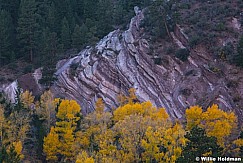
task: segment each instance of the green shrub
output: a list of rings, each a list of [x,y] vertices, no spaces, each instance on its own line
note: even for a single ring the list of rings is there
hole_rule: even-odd
[[[29,73],[31,73],[33,69],[33,65],[28,65],[24,68],[23,72],[24,74]]]
[[[185,61],[187,61],[189,54],[190,56],[190,51],[188,49],[184,48],[183,49],[179,49],[176,53],[176,57],[179,59],[184,62]]]
[[[161,57],[154,57],[154,64],[161,65],[162,61]]]

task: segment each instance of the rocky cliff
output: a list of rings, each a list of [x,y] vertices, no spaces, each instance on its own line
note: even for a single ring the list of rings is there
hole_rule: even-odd
[[[153,46],[148,37],[144,37],[144,29],[140,27],[141,20],[144,18],[143,13],[136,8],[135,12],[136,16],[131,21],[127,31],[116,30],[110,33],[105,37],[94,47],[88,47],[82,51],[75,57],[59,61],[57,67],[56,75],[58,79],[51,88],[56,97],[60,97],[70,99],[75,99],[81,105],[83,113],[93,112],[97,98],[102,98],[106,105],[106,110],[110,110],[118,106],[117,96],[121,93],[127,94],[130,88],[135,88],[139,101],[150,101],[157,107],[165,107],[172,118],[182,118],[186,108],[192,105],[199,105],[205,108],[215,103],[219,105],[221,109],[229,111],[233,110],[237,115],[242,123],[243,107],[243,71],[237,67],[231,65],[221,60],[213,59],[212,56],[205,47],[199,46],[190,50],[190,55],[187,61],[183,62],[173,55],[164,54],[157,49],[156,56],[161,57],[161,64],[154,64],[155,55],[151,55]],[[31,90],[36,95],[43,89],[37,82],[41,77],[40,68],[32,74],[27,74],[11,84],[1,86],[0,90],[3,90],[14,103],[15,91],[18,83],[22,88]],[[175,31],[171,33],[171,41],[176,49],[187,47],[187,42],[188,38],[178,24]],[[155,45],[160,48],[165,46],[161,41],[161,45]],[[234,29],[239,31],[240,26]],[[223,47],[224,40],[221,41]]]
[[[241,109],[243,90],[243,71],[226,63],[213,60],[204,48],[200,47],[190,50],[190,56],[187,61],[183,62],[172,55],[162,55],[162,61],[160,65],[155,64],[151,55],[150,42],[143,37],[143,29],[140,28],[140,23],[143,18],[143,12],[136,11],[136,15],[131,21],[128,30],[124,31],[116,30],[110,33],[105,37],[94,47],[88,47],[82,51],[75,57],[65,60],[60,61],[57,66],[57,70],[56,74],[58,79],[51,89],[57,96],[77,100],[81,105],[84,113],[91,112],[94,110],[94,105],[97,98],[102,98],[106,105],[106,111],[118,106],[118,102],[116,98],[119,93],[123,93],[127,94],[129,88],[135,88],[139,100],[142,101],[150,100],[156,106],[165,108],[172,118],[182,118],[185,110],[188,106],[195,105],[199,105],[206,107],[216,102],[223,110],[234,110],[241,120],[243,113]],[[174,40],[174,45],[179,48],[184,46],[185,42],[186,36],[181,40],[183,34],[178,29],[177,32],[171,34]]]

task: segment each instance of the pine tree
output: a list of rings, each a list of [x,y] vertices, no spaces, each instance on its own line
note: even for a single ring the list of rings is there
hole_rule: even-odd
[[[13,47],[14,41],[14,27],[12,21],[12,19],[10,15],[7,11],[3,10],[1,10],[0,13],[0,41],[0,66],[8,63],[12,61],[13,61],[14,57],[14,45]]]
[[[196,126],[197,127],[193,127],[185,136],[189,141],[187,143],[182,152],[182,155],[177,160],[178,163],[193,162],[195,162],[195,158],[198,157],[205,156],[216,157],[221,156],[223,150],[218,144],[217,146],[217,141],[215,137],[208,137],[206,134],[205,130]]]
[[[58,30],[58,29],[56,22],[57,24],[56,20],[57,22],[56,16],[56,11],[55,4],[52,2],[49,6],[48,8],[46,21],[46,25],[50,30],[52,32],[57,32]]]
[[[88,35],[87,37],[88,30],[88,26],[87,28],[86,24],[82,24],[80,28],[81,31],[82,45],[84,45],[88,43]]]
[[[71,40],[70,29],[69,24],[65,16],[62,22],[61,33],[61,42],[63,45],[64,50],[66,50],[70,48]]]
[[[54,59],[59,51],[58,49],[59,47],[57,33],[55,32],[51,32],[49,28],[46,28],[43,33],[44,39],[45,39],[44,42],[43,50],[44,54],[43,53],[44,57],[48,57],[50,62],[47,64],[55,64],[54,61]]]
[[[74,31],[72,35],[72,47],[78,49],[78,51],[81,46],[82,48],[83,41],[81,27],[78,25],[76,25],[74,29]]]
[[[98,22],[98,37],[100,38],[107,34],[111,31],[112,31],[112,18],[113,4],[112,0],[103,0],[98,2],[97,18]]]
[[[37,51],[39,29],[39,25],[37,21],[38,16],[37,13],[37,5],[35,0],[21,0],[20,9],[20,16],[18,20],[18,26],[17,30],[18,34],[19,47],[22,53],[26,56],[28,56],[30,62],[33,62],[34,56]]]
[[[233,59],[235,63],[239,66],[243,67],[243,36],[241,36],[241,37],[238,44],[237,49],[237,55],[233,58],[235,59]]]

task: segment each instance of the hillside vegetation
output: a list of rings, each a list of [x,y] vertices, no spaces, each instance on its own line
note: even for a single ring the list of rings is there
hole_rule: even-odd
[[[62,1],[52,0],[18,0],[14,1],[2,0],[0,2],[0,30],[0,64],[2,77],[0,78],[0,82],[16,80],[16,76],[33,71],[35,68],[44,67],[42,83],[48,86],[56,79],[52,76],[55,71],[55,66],[58,60],[76,55],[80,50],[89,45],[94,45],[99,40],[114,29],[126,29],[129,21],[134,14],[133,9],[135,5],[146,9],[144,24],[146,37],[151,37],[152,42],[160,42],[162,38],[168,41],[168,33],[175,30],[175,24],[181,25],[189,39],[189,47],[194,48],[199,45],[207,47],[210,53],[216,57],[237,65],[242,66],[242,44],[240,40],[240,32],[233,29],[234,25],[239,26],[243,22],[242,13],[243,6],[241,0],[231,1],[221,1],[217,0],[205,1],[187,1],[173,0],[169,1],[159,0],[155,1],[145,0],[141,1],[117,0],[92,1],[84,0],[66,0]],[[176,53],[171,43],[166,51],[169,54]],[[234,17],[238,20],[238,24],[229,24]],[[186,60],[180,52],[176,55],[183,60]],[[14,76],[10,74],[17,74]]]
[[[136,97],[134,93],[134,89],[130,89],[130,96],[119,95],[120,106],[111,112],[104,112],[104,105],[101,99],[98,99],[96,103],[96,111],[84,117],[80,114],[81,107],[74,100],[54,99],[52,94],[48,91],[43,94],[40,99],[34,102],[34,98],[31,93],[27,91],[18,95],[17,98],[18,103],[14,104],[7,103],[2,99],[0,107],[0,141],[1,145],[0,162],[20,162],[25,161],[36,162],[39,160],[50,162],[74,162],[78,163],[99,162],[109,163],[118,162],[193,162],[197,156],[212,156],[210,157],[225,156],[238,157],[242,156],[242,151],[243,140],[242,133],[239,137],[239,131],[237,128],[237,118],[233,112],[224,112],[216,105],[209,106],[204,112],[200,106],[192,106],[186,110],[186,122],[172,121],[166,112],[164,108],[155,108],[149,101],[140,103],[136,102]]]

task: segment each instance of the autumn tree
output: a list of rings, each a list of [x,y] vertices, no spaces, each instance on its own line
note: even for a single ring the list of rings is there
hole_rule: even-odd
[[[233,112],[223,112],[225,111],[219,109],[217,104],[211,105],[213,106],[207,108],[207,111],[203,112],[202,110],[203,109],[198,106],[193,106],[186,110],[187,129],[191,130],[190,129],[196,126],[198,126],[204,129],[205,129],[206,132],[208,136],[213,136],[217,138],[217,143],[223,147],[224,147],[226,140],[226,139],[232,132],[236,127],[237,118]]]
[[[50,133],[44,139],[44,146],[43,144],[44,151],[47,157],[47,160],[57,160],[59,154],[61,160],[64,161],[69,161],[74,160],[75,153],[74,151],[75,131],[76,133],[77,121],[81,118],[77,115],[79,115],[81,109],[77,102],[73,100],[62,100],[58,108],[58,111],[56,115],[57,119],[56,126],[52,128]],[[51,140],[55,140],[56,144],[56,146],[52,147],[52,151],[48,149],[53,145]]]
[[[83,151],[79,153],[76,160],[76,163],[94,163],[95,162],[93,158],[88,156],[87,152]]]
[[[37,115],[38,115],[40,120],[43,121],[44,121],[45,131],[46,129],[47,133],[49,132],[52,125],[54,125],[55,117],[56,112],[55,109],[57,106],[58,100],[54,100],[54,97],[50,90],[45,92],[41,95],[40,101],[41,102],[37,103],[36,110]]]
[[[121,147],[119,151],[125,160],[129,162],[140,161],[162,161],[175,162],[176,158],[180,155],[182,146],[185,145],[184,132],[185,132],[181,125],[177,124],[173,125],[169,119],[169,117],[164,108],[158,109],[152,106],[151,102],[144,102],[140,104],[138,103],[127,104],[118,108],[118,109],[114,111],[114,121],[117,122],[114,126],[114,129],[119,136],[118,143]],[[159,149],[158,146],[162,146]],[[165,149],[162,152],[161,149]]]
[[[131,104],[136,101],[137,101],[136,90],[137,89],[131,88],[127,91],[129,92],[128,96],[124,95],[125,94],[121,93],[117,96],[118,103],[119,101],[120,106],[122,106],[128,103]]]
[[[29,109],[31,106],[32,105],[34,104],[34,97],[30,91],[26,90],[25,92],[21,93],[20,98],[20,99],[22,102],[24,106],[24,107]]]
[[[12,112],[6,118],[5,115],[5,110],[4,105],[0,105],[0,144],[1,144],[0,148],[1,152],[0,153],[1,157],[0,158],[1,162],[12,162],[17,161],[17,162],[23,159],[24,158],[23,151],[23,143],[26,142],[27,138],[27,134],[29,130],[29,116],[28,112],[24,107],[20,110],[17,110],[11,109]],[[22,102],[21,100],[18,101]],[[9,106],[12,107],[14,106]]]
[[[44,138],[44,141],[43,150],[46,155],[46,160],[50,160],[57,161],[58,158],[57,155],[59,153],[59,149],[61,144],[60,143],[58,134],[56,133],[54,127],[52,127],[50,131],[50,132],[47,137]]]
[[[0,146],[1,148],[3,144],[2,141],[3,143],[4,130],[6,126],[6,122],[4,114],[4,109],[2,105],[0,105]]]
[[[243,154],[243,131],[241,131],[240,136],[239,135],[238,139],[234,140],[233,142],[234,146],[235,144],[236,146],[235,150],[234,148],[235,156],[242,156]]]
[[[104,111],[104,107],[105,107],[102,99],[98,98],[96,104],[96,111],[87,115],[83,120],[82,129],[84,129],[84,132],[79,132],[79,135],[77,139],[77,145],[79,145],[79,148],[83,148],[84,149],[86,148],[89,153],[97,152],[99,147],[99,144],[101,140],[101,135],[106,136],[108,136],[105,134],[108,134],[108,131],[111,125],[111,119],[112,115],[110,112],[106,112]]]

